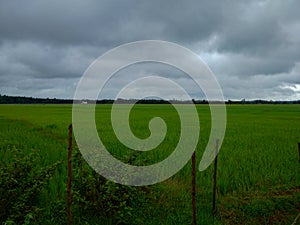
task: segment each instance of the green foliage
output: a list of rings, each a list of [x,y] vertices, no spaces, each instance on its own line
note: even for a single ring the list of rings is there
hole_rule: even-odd
[[[213,169],[212,165],[205,171],[197,173],[197,205],[198,223],[203,224],[282,224],[289,223],[297,216],[300,200],[299,196],[300,176],[297,147],[299,140],[300,114],[300,105],[227,105],[227,131],[219,156],[217,189],[218,209],[219,217],[213,218],[211,214],[212,181]],[[0,157],[1,185],[6,184],[5,196],[0,194],[0,210],[6,210],[6,192],[13,200],[9,208],[15,208],[20,216],[19,224],[65,224],[67,220],[66,216],[67,150],[67,127],[72,122],[71,105],[0,105]],[[81,157],[74,142],[72,210],[74,224],[190,224],[191,212],[190,177],[192,167],[190,162],[172,178],[162,183],[145,188],[136,188],[119,185],[109,182],[94,172]],[[150,135],[148,124],[151,118],[158,116],[164,119],[168,128],[168,132],[163,142],[155,150],[144,152],[132,151],[118,141],[110,124],[110,115],[111,105],[97,105],[95,117],[99,134],[103,142],[112,155],[123,161],[135,165],[149,165],[164,159],[173,151],[180,137],[180,123],[178,115],[171,105],[139,105],[134,107],[130,115],[130,127],[136,136],[143,139]],[[197,105],[200,121],[201,129],[197,153],[197,166],[205,148],[210,132],[210,113],[208,105]],[[6,211],[0,221],[12,224],[15,219],[11,212]],[[293,190],[293,194],[284,195],[280,192],[271,193],[278,186],[288,190]],[[51,173],[51,166],[60,160],[64,161]],[[13,166],[16,160],[20,165],[16,172]],[[254,196],[258,192],[264,192],[262,196]],[[22,177],[9,180],[9,176]],[[37,182],[36,186],[32,183],[33,179]],[[22,191],[23,186],[26,190]]]
[[[21,150],[10,144],[7,149],[2,149],[2,151],[8,151],[12,160],[8,163],[3,162],[3,167],[0,168],[0,181],[1,179],[0,188],[0,220],[9,223],[14,222],[20,224],[23,220],[25,224],[30,224],[30,221],[34,219],[35,215],[39,210],[36,206],[37,197],[39,193],[52,177],[56,168],[62,162],[57,162],[49,166],[43,167],[36,170],[34,169],[40,158],[39,153],[34,151],[27,155],[24,155]]]
[[[142,188],[120,185],[107,180],[98,174],[86,164],[79,151],[75,148],[73,151],[73,177],[72,186],[73,215],[75,215],[75,220],[82,220],[82,215],[87,215],[100,218],[109,218],[113,224],[139,224],[135,221],[139,219],[135,217],[134,212],[135,208],[144,207],[148,203],[150,203],[149,199],[146,194],[147,188]],[[76,219],[76,215],[81,215]]]
[[[275,188],[266,191],[252,192],[248,192],[236,194],[224,197],[221,198],[221,205],[222,211],[219,212],[219,216],[225,221],[230,224],[291,224],[294,218],[295,217],[291,215],[297,215],[300,204],[300,189],[286,189],[286,187],[273,187]]]

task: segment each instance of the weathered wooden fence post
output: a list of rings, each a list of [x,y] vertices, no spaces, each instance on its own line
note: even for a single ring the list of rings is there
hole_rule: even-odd
[[[298,144],[298,162],[300,162],[300,141]]]
[[[192,224],[195,225],[196,225],[196,152],[195,150],[192,156],[192,207],[193,219]]]
[[[70,124],[68,130],[69,130],[69,134],[68,153],[68,173],[67,190],[67,209],[68,225],[71,225],[72,223],[71,206],[71,191],[72,173],[72,124]]]
[[[214,178],[213,176],[214,180],[213,193],[213,204],[212,209],[214,215],[216,212],[216,199],[217,183],[217,170],[218,156],[219,140],[218,138],[216,141],[216,154],[214,164]]]

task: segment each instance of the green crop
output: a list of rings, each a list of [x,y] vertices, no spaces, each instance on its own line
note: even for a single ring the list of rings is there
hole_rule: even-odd
[[[227,128],[225,138],[219,153],[217,189],[217,214],[215,218],[211,215],[211,209],[213,178],[213,166],[202,172],[197,173],[197,218],[200,224],[280,224],[291,223],[296,216],[300,207],[300,171],[297,145],[300,140],[300,105],[227,105]],[[68,126],[72,121],[72,105],[0,105],[0,154],[1,190],[11,194],[11,202],[8,209],[7,194],[1,194],[0,204],[1,222],[12,223],[43,224],[66,223],[65,198],[67,175]],[[81,157],[74,140],[74,163],[73,200],[72,211],[75,223],[96,224],[191,224],[191,162],[171,178],[161,183],[147,187],[133,188],[113,184],[94,172]],[[149,165],[167,158],[177,145],[180,135],[180,119],[173,105],[148,105],[136,104],[130,113],[130,126],[134,134],[142,140],[150,135],[148,124],[152,117],[163,117],[168,129],[165,139],[157,148],[147,152],[139,152],[129,149],[120,142],[114,133],[110,120],[111,105],[97,105],[95,115],[98,133],[109,152],[118,159],[134,165]],[[198,165],[207,143],[210,131],[210,113],[208,105],[197,105],[200,123],[200,136],[196,152]],[[24,168],[24,173],[20,174],[20,168]],[[79,178],[84,175],[84,179]]]

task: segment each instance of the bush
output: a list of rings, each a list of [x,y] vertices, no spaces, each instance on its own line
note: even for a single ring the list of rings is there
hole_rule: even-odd
[[[105,218],[115,224],[135,224],[134,209],[146,204],[149,200],[146,194],[147,188],[141,188],[117,184],[106,179],[98,174],[88,166],[77,149],[74,149],[73,158],[73,172],[72,195],[72,204],[74,215],[89,215],[95,217]]]
[[[38,151],[33,151],[27,155],[22,154],[21,151],[14,146],[9,145],[6,149],[1,149],[4,151],[9,151],[10,160],[3,163],[3,165],[0,169],[0,217],[0,221],[5,221],[6,224],[20,223],[29,224],[29,220],[34,220],[34,216],[40,209],[34,206],[37,201],[37,197],[39,193],[52,177],[56,168],[61,162],[57,162],[49,166],[41,168],[35,168],[40,158]]]

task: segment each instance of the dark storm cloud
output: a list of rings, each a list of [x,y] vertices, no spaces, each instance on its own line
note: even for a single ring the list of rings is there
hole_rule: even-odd
[[[112,48],[128,42],[146,39],[158,39],[175,42],[189,48],[199,54],[208,64],[219,79],[227,98],[280,98],[288,96],[300,96],[296,88],[284,88],[299,84],[300,40],[300,2],[296,0],[281,1],[277,0],[235,1],[231,0],[217,1],[179,1],[175,0],[157,1],[129,1],[89,0],[43,1],[39,0],[19,1],[8,1],[0,0],[0,93],[9,94],[39,95],[53,97],[72,97],[76,83],[90,63],[100,55]],[[258,93],[257,87],[265,90]],[[236,88],[237,83],[244,88]],[[265,79],[269,82],[259,82]]]
[[[95,44],[96,40],[104,37],[107,39],[109,28],[115,29],[113,19],[115,13],[119,13],[117,8],[111,7],[108,2],[98,1],[43,1],[33,0],[31,1],[1,1],[0,16],[1,38],[9,40],[28,40],[60,45]]]
[[[233,12],[233,16],[225,17],[226,22],[225,24],[219,33],[220,37],[220,40],[217,47],[220,52],[227,52],[236,53],[250,59],[248,63],[252,66],[249,68],[243,64],[235,67],[238,71],[240,75],[249,75],[258,73],[273,74],[290,71],[294,67],[295,63],[300,60],[299,47],[299,42],[297,43],[291,41],[292,37],[297,35],[299,31],[295,29],[290,29],[291,24],[295,23],[299,23],[299,15],[296,9],[300,7],[299,1],[289,1],[279,4],[278,1],[263,1],[254,3],[238,5]],[[257,61],[256,65],[251,65],[253,61]]]

